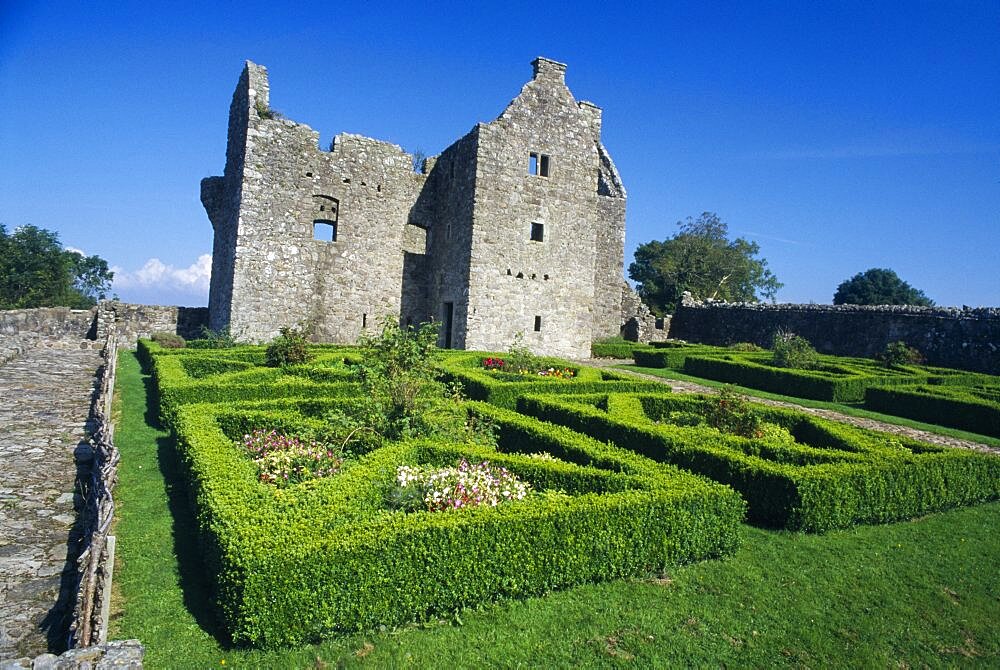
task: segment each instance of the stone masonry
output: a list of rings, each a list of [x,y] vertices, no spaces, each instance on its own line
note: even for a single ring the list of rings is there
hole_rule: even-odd
[[[102,356],[85,341],[70,340],[33,347],[0,368],[0,423],[4,428],[4,439],[0,441],[0,460],[4,465],[4,483],[0,483],[0,661],[65,649],[72,612],[76,570],[75,558],[80,538],[75,525],[78,500],[76,485],[78,469],[90,467],[85,459],[92,453],[85,437],[95,374]]]
[[[240,340],[267,340],[285,325],[307,324],[324,341],[353,342],[386,314],[408,325],[434,320],[440,323],[440,346],[488,350],[505,350],[520,331],[527,345],[540,354],[586,357],[592,340],[617,334],[629,318],[649,319],[648,312],[637,314],[622,273],[625,229],[625,189],[601,138],[601,109],[588,102],[576,101],[565,85],[565,64],[537,57],[532,78],[495,122],[480,123],[439,155],[425,160],[420,173],[413,171],[413,157],[398,146],[356,135],[339,134],[327,152],[318,147],[318,132],[271,112],[267,69],[247,61],[231,103],[225,175],[202,181],[202,200],[215,231],[209,307],[211,328],[227,327]]]

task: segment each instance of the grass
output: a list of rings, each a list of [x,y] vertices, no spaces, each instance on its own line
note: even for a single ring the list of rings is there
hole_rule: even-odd
[[[334,638],[321,644],[271,652],[231,648],[216,627],[207,601],[208,583],[199,561],[191,517],[170,436],[155,425],[149,381],[130,352],[120,358],[117,393],[117,442],[122,454],[118,489],[116,603],[111,638],[139,638],[145,645],[148,668],[463,667],[614,667],[737,666],[847,667],[1000,665],[1000,579],[1000,502],[885,526],[864,527],[819,536],[745,528],[744,547],[731,559],[688,565],[646,580],[582,586],[530,600],[490,604],[437,623]]]
[[[639,367],[631,364],[621,364],[613,367],[663,378],[690,382],[713,388],[732,387],[744,395],[796,404],[805,407],[835,411],[846,415],[874,420],[916,429],[996,447],[1000,447],[1000,438],[970,432],[948,427],[917,421],[902,417],[866,410],[860,404],[849,404],[815,400],[777,394],[748,387],[740,386],[689,375],[671,369]]]

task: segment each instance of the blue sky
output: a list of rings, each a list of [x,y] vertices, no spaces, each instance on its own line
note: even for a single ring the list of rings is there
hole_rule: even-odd
[[[223,172],[229,101],[245,58],[269,67],[273,107],[319,131],[324,145],[337,132],[361,133],[435,155],[479,121],[493,120],[531,75],[530,61],[540,54],[569,64],[567,82],[577,98],[591,100],[604,109],[604,139],[629,190],[626,263],[637,244],[674,235],[677,221],[708,211],[717,212],[734,234],[754,240],[784,286],[778,301],[829,303],[838,283],[870,267],[889,267],[940,304],[1000,306],[1000,1],[679,3],[314,3],[288,3],[30,2],[0,0],[0,220],[10,229],[27,223],[57,231],[65,245],[98,254],[118,269],[117,294],[126,301],[205,305],[212,230],[198,198],[200,178]]]

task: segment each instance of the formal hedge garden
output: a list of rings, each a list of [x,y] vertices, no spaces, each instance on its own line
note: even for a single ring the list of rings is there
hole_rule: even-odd
[[[1000,459],[857,429],[789,410],[747,408],[730,395],[708,398],[665,394],[663,385],[551,358],[534,357],[515,346],[508,352],[438,352],[421,333],[409,334],[395,325],[359,347],[307,346],[302,363],[276,358],[263,347],[204,349],[168,348],[143,339],[137,353],[154,378],[162,424],[173,433],[187,475],[205,566],[214,583],[212,598],[225,630],[237,644],[268,647],[296,644],[346,632],[424,620],[501,599],[534,596],[573,585],[657,574],[670,566],[733,554],[739,542],[741,522],[813,532],[902,519],[1000,497]],[[650,351],[669,353],[689,347],[668,346]]]

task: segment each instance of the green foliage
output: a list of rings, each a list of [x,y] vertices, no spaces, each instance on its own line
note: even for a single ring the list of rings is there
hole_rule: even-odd
[[[765,427],[761,437],[749,438],[726,434],[700,426],[688,427],[656,422],[677,411],[698,411],[701,399],[670,394],[639,396],[644,415],[614,410],[624,404],[609,398],[607,412],[587,403],[582,396],[530,396],[519,401],[518,410],[542,420],[557,423],[648,457],[685,468],[736,488],[749,504],[749,520],[765,526],[819,532],[865,523],[881,523],[918,516],[928,512],[1000,498],[1000,461],[995,456],[892,437],[828,421],[798,411],[768,408],[758,410],[766,422],[778,425],[779,429]]]
[[[162,347],[170,349],[177,349],[186,347],[186,342],[184,338],[178,334],[164,331],[159,331],[151,334],[151,339]]]
[[[690,356],[705,355],[713,355],[726,353],[725,349],[704,345],[674,345],[667,347],[658,347],[642,350],[633,351],[636,367],[665,368],[679,370],[684,368],[686,359]]]
[[[814,368],[818,365],[818,353],[808,340],[796,334],[779,330],[774,334],[772,342],[772,363],[779,367],[806,370]]]
[[[920,351],[913,347],[908,346],[904,341],[896,341],[886,345],[885,349],[875,358],[885,365],[890,367],[916,364],[920,364],[924,362],[924,358]]]
[[[56,233],[33,226],[22,226],[10,234],[0,223],[0,309],[11,309],[62,306],[80,309],[89,308],[108,294],[113,276],[106,261],[95,255],[86,257],[77,252],[64,250]]]
[[[188,341],[188,347],[195,349],[227,349],[235,347],[237,344],[230,331],[229,327],[227,326],[217,331],[211,329],[204,325],[201,330],[201,338]]]
[[[591,346],[591,356],[595,358],[606,358],[629,359],[633,357],[633,351],[637,349],[646,350],[651,348],[649,345],[637,342],[625,340],[622,336],[594,341]]]
[[[442,360],[439,364],[448,381],[459,383],[467,397],[503,407],[514,408],[520,396],[535,393],[591,393],[605,391],[632,391],[658,389],[663,386],[655,382],[638,381],[615,372],[588,367],[575,368],[576,375],[571,378],[532,376],[499,376],[486,372],[482,367],[483,355],[459,353]],[[575,369],[571,364],[560,359],[542,357],[539,366]]]
[[[643,574],[682,562],[731,553],[738,541],[738,526],[745,504],[730,490],[559,428],[486,405],[473,410],[500,426],[503,453],[478,446],[417,442],[385,447],[365,455],[333,479],[308,482],[279,495],[256,482],[255,467],[235,449],[222,426],[240,417],[241,411],[194,404],[179,410],[176,426],[178,444],[188,468],[208,565],[217,579],[216,605],[235,642],[267,647],[294,644],[345,631],[399,624],[502,598],[534,595],[574,584]],[[446,465],[462,458],[504,467],[537,490],[562,489],[568,496],[531,497],[505,506],[468,509],[459,514],[393,512],[385,507],[384,494],[400,464]],[[520,445],[551,452],[561,460],[545,460],[517,453]],[[272,406],[294,422],[295,404],[289,401]]]
[[[745,437],[759,437],[763,435],[763,420],[746,396],[738,394],[732,387],[726,386],[717,393],[706,398],[702,412],[708,425],[722,432]]]
[[[259,118],[267,120],[279,120],[285,118],[282,113],[264,104],[262,101],[258,100],[255,106],[255,110]]]
[[[1000,384],[993,386],[964,386],[921,385],[898,387],[874,387],[867,389],[865,396],[865,407],[873,410],[911,418],[917,420],[954,427],[985,435],[1000,437]]]
[[[755,343],[747,342],[739,342],[728,345],[727,348],[732,351],[743,352],[754,352],[761,351],[764,349]]]
[[[280,367],[307,363],[312,358],[306,335],[301,329],[285,326],[280,328],[278,336],[271,340],[266,349],[265,360],[266,365],[273,367]]]
[[[933,306],[934,302],[927,297],[921,290],[916,289],[903,280],[891,269],[872,268],[856,275],[840,284],[836,290],[832,304],[883,305],[902,305]]]
[[[696,221],[689,217],[686,222],[678,222],[680,232],[666,241],[653,241],[640,245],[635,252],[635,260],[629,267],[629,277],[637,283],[637,292],[654,313],[661,315],[674,312],[679,305],[683,292],[688,291],[697,299],[715,299],[738,302],[743,301],[757,301],[758,296],[772,299],[782,285],[767,267],[767,261],[758,257],[759,245],[741,238],[729,240],[728,227],[715,213],[705,212]]]
[[[530,350],[524,343],[524,333],[518,331],[504,358],[504,370],[515,374],[524,375],[533,375],[543,368],[543,362],[541,358],[533,354]]]

